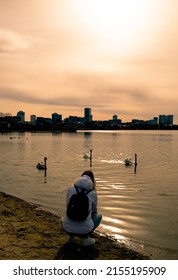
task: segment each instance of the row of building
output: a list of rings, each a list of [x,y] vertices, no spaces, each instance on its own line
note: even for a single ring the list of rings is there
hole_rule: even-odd
[[[80,123],[78,122],[85,123],[89,123],[93,121],[93,117],[91,113],[91,108],[84,108],[84,117],[70,116],[68,118],[62,119],[62,115],[57,113],[53,113],[51,117],[51,118],[38,117],[35,115],[31,115],[30,118],[30,123],[33,125],[35,125],[39,123],[46,122],[46,123],[59,124],[63,122],[66,123]],[[25,112],[21,111],[20,111],[18,112],[17,113],[17,117],[23,122],[25,122]]]
[[[77,129],[83,128],[100,129],[116,129],[127,128],[125,129],[134,128],[148,128],[169,127],[173,127],[173,115],[159,115],[159,117],[155,117],[150,120],[144,120],[134,119],[130,122],[123,123],[121,119],[119,119],[117,115],[113,115],[112,119],[104,121],[97,120],[93,120],[92,109],[90,108],[84,108],[84,114],[82,117],[74,116],[70,116],[64,119],[62,118],[62,114],[54,113],[50,116],[52,118],[38,117],[35,115],[30,115],[30,121],[27,122],[25,119],[25,111],[19,111],[16,116],[4,116],[0,115],[0,129],[4,125],[9,125],[9,127],[21,126],[28,126],[28,128],[33,127],[37,127],[38,129],[43,127],[48,129],[52,128],[54,129],[64,127],[74,127]]]
[[[38,117],[35,115],[31,115],[30,118],[30,123],[34,125],[35,125],[40,121],[44,121],[55,124],[62,123],[62,122],[67,123],[83,123],[83,124],[87,123],[91,123],[93,120],[92,112],[91,108],[84,108],[84,115],[83,117],[73,116],[69,116],[68,118],[62,119],[62,115],[57,113],[52,113],[52,118],[48,118]],[[148,124],[151,125],[165,125],[169,126],[173,125],[173,115],[159,115],[159,117],[154,117],[153,119],[149,120],[144,120],[134,119],[130,122],[125,123],[125,125],[133,124],[134,125]],[[122,125],[122,121],[120,119],[119,120],[117,115],[113,115],[112,120],[108,120],[114,124]],[[20,117],[21,121],[25,123],[25,112],[21,111],[17,112],[17,117]]]
[[[147,124],[152,125],[171,126],[173,125],[173,115],[159,115],[159,117],[154,117],[153,119],[144,121],[145,120],[140,120],[134,119],[132,120],[132,124]]]

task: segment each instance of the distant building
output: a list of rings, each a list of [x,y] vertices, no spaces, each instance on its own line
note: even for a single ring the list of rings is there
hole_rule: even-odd
[[[122,124],[122,122],[120,118],[119,120],[117,115],[113,115],[113,116],[112,120],[109,120],[109,125],[116,125],[114,126],[118,125],[121,126]]]
[[[79,125],[84,123],[84,118],[76,116],[69,116],[69,117],[64,119],[64,123],[68,125]]]
[[[91,108],[84,108],[84,118],[85,122],[92,122],[92,119]]]
[[[52,123],[54,124],[58,124],[62,122],[62,115],[57,113],[53,113],[52,116]]]
[[[30,122],[32,125],[36,125],[36,119],[37,119],[36,115],[31,115],[30,118]]]
[[[113,121],[117,121],[118,117],[117,115],[113,115]]]
[[[36,121],[36,125],[38,126],[45,125],[51,125],[52,123],[52,119],[48,118],[41,117],[37,117]]]
[[[167,115],[166,117],[167,125],[173,125],[173,115]]]
[[[132,119],[132,122],[131,120],[132,125],[144,125],[145,123],[145,121],[143,120],[136,119]]]
[[[158,117],[154,117],[152,121],[153,126],[154,125],[158,125]]]
[[[159,115],[159,125],[165,125],[166,123],[166,116],[164,115]]]
[[[146,124],[154,126],[157,126],[158,124],[158,117],[154,117],[153,119],[145,121],[145,125]]]
[[[17,117],[19,117],[21,122],[25,122],[25,112],[21,111],[17,112]]]
[[[159,115],[159,125],[165,126],[166,125],[170,126],[173,125],[173,115]]]

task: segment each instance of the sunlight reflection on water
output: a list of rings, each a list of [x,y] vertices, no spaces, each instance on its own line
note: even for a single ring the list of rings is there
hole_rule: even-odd
[[[122,131],[120,132],[93,132],[63,133],[55,135],[50,133],[14,133],[12,140],[8,134],[0,135],[0,151],[1,155],[0,162],[1,184],[0,190],[41,205],[46,209],[55,213],[64,215],[65,209],[65,198],[67,188],[74,183],[84,170],[92,169],[95,174],[99,199],[98,209],[104,215],[100,229],[118,238],[140,246],[161,258],[178,258],[178,242],[176,233],[178,232],[177,202],[178,198],[178,179],[177,168],[178,148],[178,131],[169,132],[147,131]],[[132,157],[136,152],[138,156],[138,165],[135,173],[134,166],[125,167],[123,158]],[[36,165],[44,156],[48,157],[46,175],[36,169]],[[93,161],[83,159],[83,154],[88,153],[91,148],[93,149]]]

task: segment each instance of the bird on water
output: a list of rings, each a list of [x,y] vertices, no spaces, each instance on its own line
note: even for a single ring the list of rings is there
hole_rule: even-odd
[[[90,149],[90,154],[88,155],[89,154],[84,154],[83,157],[85,159],[90,159],[91,161],[92,157],[92,149]]]
[[[46,170],[47,168],[46,160],[47,162],[47,157],[44,157],[44,162],[39,162],[36,167],[38,168],[36,169],[42,170]]]

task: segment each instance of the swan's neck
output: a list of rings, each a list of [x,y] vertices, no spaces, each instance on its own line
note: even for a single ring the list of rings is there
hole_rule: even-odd
[[[92,159],[92,150],[90,150],[90,159]]]

